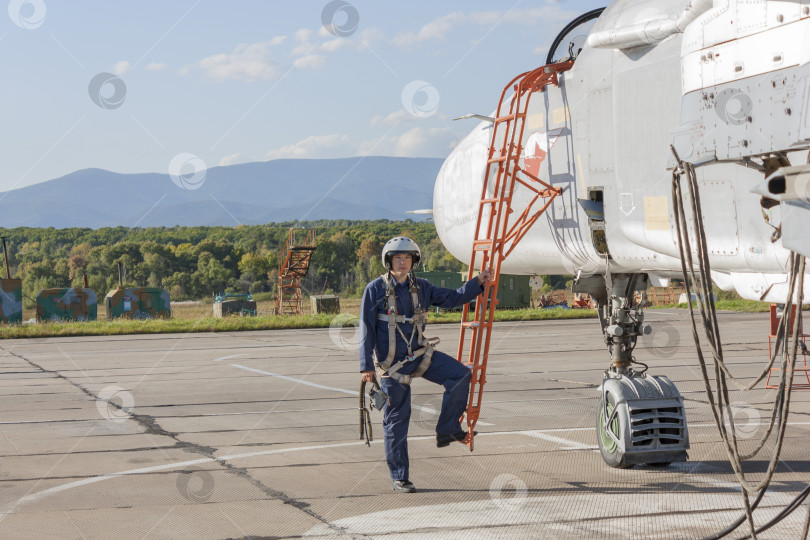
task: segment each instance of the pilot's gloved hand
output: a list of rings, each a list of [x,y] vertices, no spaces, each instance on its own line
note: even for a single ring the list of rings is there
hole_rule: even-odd
[[[492,277],[492,273],[490,269],[484,269],[477,277],[478,281],[480,285],[484,285],[490,281],[491,281]]]
[[[373,382],[375,379],[376,372],[373,370],[369,370],[367,371],[362,371],[361,374],[362,381],[367,382]]]

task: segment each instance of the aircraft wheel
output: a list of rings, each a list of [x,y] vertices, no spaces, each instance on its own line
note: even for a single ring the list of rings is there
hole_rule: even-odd
[[[607,401],[605,412],[600,404],[597,410],[597,436],[600,452],[603,459],[610,467],[619,468],[633,468],[632,464],[624,464],[624,453],[620,450],[618,445],[606,432],[605,423],[612,414],[615,408],[615,400],[611,394],[607,393],[606,397]],[[620,428],[620,420],[617,414],[610,422],[610,430],[615,434],[621,435],[623,432]]]

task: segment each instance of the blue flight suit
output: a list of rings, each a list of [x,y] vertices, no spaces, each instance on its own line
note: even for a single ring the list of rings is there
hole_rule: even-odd
[[[388,400],[383,409],[383,425],[385,450],[392,480],[409,480],[409,466],[407,446],[407,437],[411,412],[411,388],[388,377],[384,377],[379,381],[383,391],[388,395]],[[444,386],[443,402],[436,428],[437,434],[453,434],[462,430],[459,421],[466,408],[469,393],[470,369],[449,355],[436,350],[432,356],[432,363],[423,375],[424,379]],[[374,370],[374,352],[381,363],[387,358],[389,346],[388,322],[378,320],[378,314],[387,314],[388,306],[384,280],[382,276],[367,285],[362,298],[360,324],[360,371]],[[435,286],[425,279],[416,278],[419,288],[419,298],[423,310],[432,305],[447,308],[457,307],[472,300],[485,290],[475,277],[456,291]],[[400,285],[391,275],[397,299],[397,313],[409,318],[413,316],[413,310],[409,280]],[[397,331],[394,364],[408,355],[408,344]],[[411,374],[424,358],[423,356],[403,366],[397,373]],[[399,327],[409,339],[414,325],[407,323],[400,323]],[[412,351],[418,349],[417,341],[418,335],[414,333]]]

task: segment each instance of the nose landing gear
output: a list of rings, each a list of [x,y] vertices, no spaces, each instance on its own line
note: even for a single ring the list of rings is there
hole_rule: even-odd
[[[609,466],[617,468],[629,468],[638,463],[663,466],[675,462],[687,461],[688,433],[682,398],[674,384],[667,377],[639,375],[633,376],[609,375],[602,381],[600,402],[597,412],[597,438],[602,458]]]
[[[645,274],[608,274],[579,279],[574,286],[574,292],[586,292],[597,300],[600,320],[605,340],[612,362],[600,386],[600,400],[596,415],[597,439],[603,460],[611,467],[628,468],[639,463],[662,466],[687,460],[688,432],[682,397],[675,385],[666,377],[646,375],[646,366],[639,372],[631,366],[637,363],[632,354],[639,336],[649,334],[652,328],[643,322],[643,307],[648,280]],[[636,302],[636,292],[640,298]]]

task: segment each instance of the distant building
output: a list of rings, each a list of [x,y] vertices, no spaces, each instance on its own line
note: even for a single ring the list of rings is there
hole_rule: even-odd
[[[531,301],[530,276],[526,275],[515,275],[501,274],[497,294],[498,308],[521,308],[530,307]],[[415,272],[416,277],[424,278],[434,285],[445,288],[456,289],[462,286],[467,278],[467,272],[427,271]]]
[[[417,277],[425,279],[434,285],[445,288],[456,289],[462,286],[466,277],[463,279],[461,274],[457,272],[441,271],[424,271],[420,272],[416,272],[413,274]]]
[[[499,285],[497,295],[498,303],[497,308],[530,308],[531,300],[530,275],[517,275],[501,274],[499,278]]]
[[[92,321],[97,319],[97,297],[94,291],[88,288],[54,288],[41,290],[36,296],[36,318],[38,322],[66,320],[79,321]]]
[[[226,294],[224,293],[215,297],[215,301],[213,305],[213,316],[216,318],[221,318],[232,315],[244,315],[255,316],[258,314],[256,302],[250,294]]]
[[[144,287],[130,288],[118,287],[107,294],[105,299],[106,315],[107,321],[119,318],[136,319],[159,318],[171,318],[170,295],[165,289],[154,287]]]
[[[0,323],[4,323],[9,324],[22,322],[22,281],[19,279],[0,279]]]

